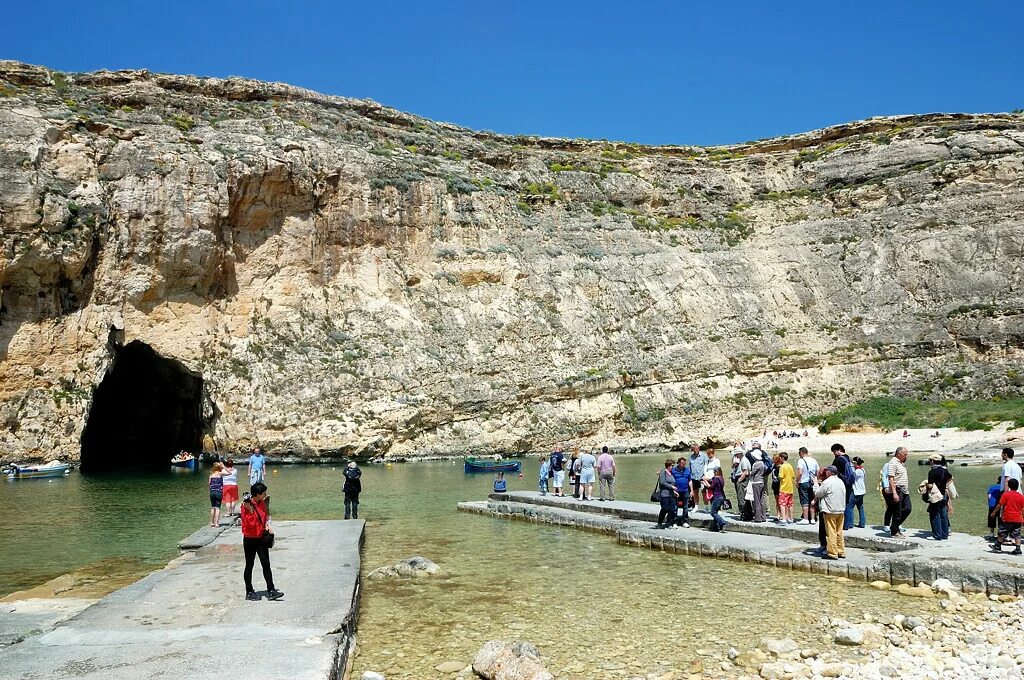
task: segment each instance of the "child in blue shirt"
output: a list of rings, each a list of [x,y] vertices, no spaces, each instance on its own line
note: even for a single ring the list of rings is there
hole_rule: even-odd
[[[993,536],[997,527],[997,517],[992,513],[992,509],[997,506],[1001,492],[1001,476],[997,476],[996,483],[989,487],[988,492],[988,503],[989,511],[988,520],[989,536]]]
[[[496,477],[494,481],[494,486],[493,491],[496,493],[502,493],[506,492],[506,482],[504,478],[504,472],[498,472]]]
[[[547,495],[548,489],[548,482],[550,466],[547,456],[540,456],[540,463],[538,485],[541,495]]]

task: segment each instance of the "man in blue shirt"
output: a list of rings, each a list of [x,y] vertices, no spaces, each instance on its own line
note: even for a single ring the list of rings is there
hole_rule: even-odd
[[[998,504],[999,498],[1002,492],[1002,475],[996,477],[996,482],[988,490],[988,501],[989,513],[988,520],[989,536],[995,536],[998,519],[992,511]]]
[[[265,458],[260,448],[256,447],[253,452],[248,461],[249,467],[249,476],[250,486],[260,482],[264,482],[265,478]]]
[[[691,478],[691,471],[687,464],[686,456],[677,459],[676,464],[671,470],[676,486],[678,493],[678,503],[681,504],[681,512],[677,516],[675,524],[689,529],[688,516],[688,510],[687,497],[689,493]]]

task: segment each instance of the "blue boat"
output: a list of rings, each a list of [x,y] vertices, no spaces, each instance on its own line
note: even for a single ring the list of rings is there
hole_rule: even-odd
[[[497,460],[467,456],[464,459],[464,473],[474,473],[487,472],[492,473],[500,471],[517,473],[521,470],[522,462],[517,460]]]
[[[197,465],[197,460],[195,456],[184,452],[172,458],[170,463],[172,467],[184,468],[191,470],[195,470]]]

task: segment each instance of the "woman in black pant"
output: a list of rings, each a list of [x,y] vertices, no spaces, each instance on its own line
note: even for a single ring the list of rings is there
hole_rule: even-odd
[[[679,496],[671,469],[675,463],[671,458],[665,460],[664,469],[659,472],[658,480],[659,498],[661,508],[656,529],[663,529],[673,527],[676,518],[677,498]]]
[[[274,530],[270,524],[269,505],[266,485],[260,481],[251,486],[251,494],[244,494],[241,509],[241,526],[243,537],[243,547],[245,558],[244,580],[247,600],[259,600],[260,596],[253,590],[252,575],[255,559],[258,555],[267,587],[267,597],[271,600],[279,600],[285,595],[274,586],[269,556],[269,548],[273,541]]]

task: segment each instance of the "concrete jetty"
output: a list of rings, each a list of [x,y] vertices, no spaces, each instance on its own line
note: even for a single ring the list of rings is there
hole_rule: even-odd
[[[817,554],[818,526],[741,522],[734,513],[721,513],[730,523],[725,534],[705,530],[712,520],[707,513],[690,511],[690,528],[654,529],[659,507],[654,503],[582,501],[569,497],[544,496],[530,490],[491,495],[486,501],[462,502],[457,507],[462,511],[497,517],[569,527],[613,535],[619,543],[685,554],[729,559],[800,571],[846,577],[863,581],[882,581],[897,586],[932,582],[939,578],[949,579],[959,590],[999,595],[1024,595],[1024,562],[1019,557],[991,552],[989,543],[982,537],[954,532],[948,541],[937,542],[926,539],[931,533],[908,528],[908,539],[894,539],[878,526],[847,531],[847,560],[824,560]]]
[[[0,650],[0,675],[6,680],[138,680],[164,676],[217,680],[236,675],[249,675],[265,680],[337,680],[344,676],[352,647],[360,592],[360,552],[365,524],[360,520],[344,521],[275,521],[277,540],[271,556],[275,585],[286,593],[281,601],[245,601],[242,577],[243,559],[240,530],[226,526],[202,529],[183,543],[193,547],[163,569],[111,594],[49,630],[42,630]],[[258,559],[253,578],[256,588],[264,587]]]

